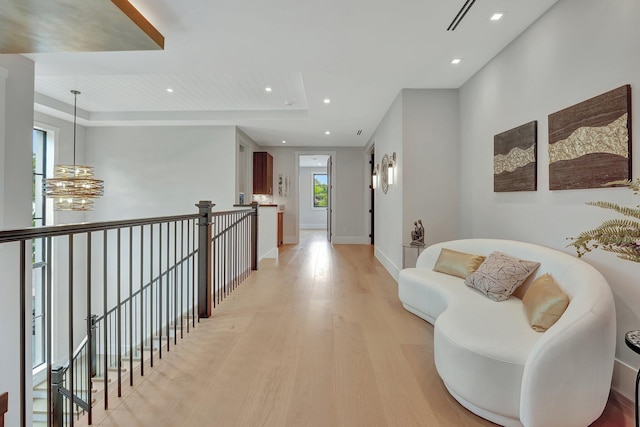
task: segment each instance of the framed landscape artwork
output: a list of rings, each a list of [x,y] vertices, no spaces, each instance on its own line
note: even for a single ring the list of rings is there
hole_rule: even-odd
[[[533,121],[494,136],[494,192],[537,191],[537,121]]]
[[[548,116],[549,134],[549,190],[583,189],[588,188],[599,188],[612,181],[631,179],[631,92],[629,84],[613,90],[552,114]]]

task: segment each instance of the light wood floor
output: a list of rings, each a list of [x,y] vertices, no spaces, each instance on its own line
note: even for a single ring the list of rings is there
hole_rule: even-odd
[[[345,426],[489,426],[493,425],[462,408],[445,390],[436,372],[432,357],[433,327],[404,310],[398,300],[396,283],[373,256],[371,247],[362,245],[337,245],[332,249],[324,240],[324,233],[303,233],[299,246],[284,245],[278,261],[268,260],[217,309],[211,319],[204,320],[152,369],[145,367],[145,377],[137,379],[134,389],[125,389],[123,399],[111,398],[111,410],[94,412],[94,426]],[[633,426],[629,408],[623,410],[617,401],[612,400],[601,418],[593,426]]]

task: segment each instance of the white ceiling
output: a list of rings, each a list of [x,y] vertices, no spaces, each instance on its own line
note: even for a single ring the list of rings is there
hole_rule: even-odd
[[[328,155],[323,155],[317,154],[319,155],[299,155],[299,167],[310,167],[314,168],[323,167],[327,168],[327,163],[330,156]]]
[[[445,31],[465,0],[267,0],[130,0],[133,5],[165,36],[165,51],[155,51],[27,54],[36,62],[36,110],[69,119],[73,100],[70,89],[81,90],[78,105],[83,111],[80,123],[91,126],[130,125],[237,125],[260,145],[282,145],[282,139],[295,146],[364,146],[401,88],[458,88],[558,0],[485,0],[476,2],[455,31]],[[496,11],[507,12],[501,21],[493,22],[488,19]],[[451,65],[451,59],[462,58],[461,64]]]

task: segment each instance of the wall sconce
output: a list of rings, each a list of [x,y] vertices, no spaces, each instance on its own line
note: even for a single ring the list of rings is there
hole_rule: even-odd
[[[392,152],[394,153],[390,156],[388,167],[388,183],[389,185],[393,185],[395,181],[395,174],[396,156],[396,152]]]
[[[378,183],[378,176],[379,164],[377,164],[374,169],[372,175],[372,189],[377,189]]]

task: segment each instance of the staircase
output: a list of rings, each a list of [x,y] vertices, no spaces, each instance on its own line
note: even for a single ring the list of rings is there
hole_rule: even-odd
[[[144,354],[144,362],[148,368],[150,355],[149,350],[152,345],[154,356],[154,360],[158,360],[158,352],[160,348],[166,352],[166,330],[164,336],[152,338],[151,343],[146,342],[143,349],[144,353],[141,353],[139,344],[135,349],[132,356],[128,354],[124,355],[121,359],[120,371],[122,376],[122,386],[129,386],[129,371],[131,356],[134,375],[140,375],[139,371],[142,360],[140,355]],[[47,414],[48,408],[47,399],[48,389],[46,379],[33,387],[33,427],[47,427]],[[91,406],[98,409],[104,400],[104,376],[97,375],[91,379]],[[117,365],[108,367],[108,391],[110,399],[118,396],[110,396],[116,392],[114,387],[117,382],[118,368]],[[76,420],[81,419],[76,425],[86,425],[87,421],[82,418],[85,414],[83,410],[76,406],[73,415]],[[97,361],[98,372],[101,372],[104,365],[104,355],[97,355]],[[79,369],[86,369],[86,358],[80,358],[76,362]],[[67,410],[68,403],[65,407],[65,425],[69,424],[70,415]],[[172,323],[169,335],[171,343],[173,347],[174,331]],[[87,395],[81,389],[79,395]],[[180,329],[180,324],[178,323],[178,334]]]

